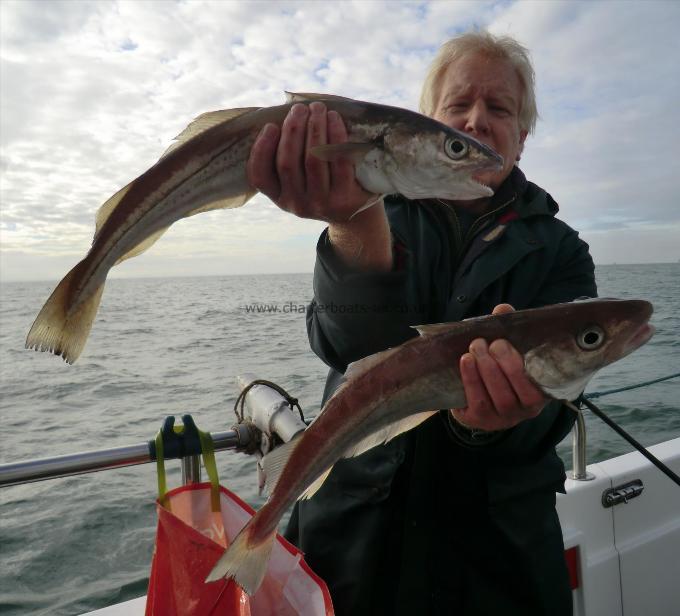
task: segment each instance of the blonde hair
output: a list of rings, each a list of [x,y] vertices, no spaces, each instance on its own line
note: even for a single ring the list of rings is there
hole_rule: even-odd
[[[534,131],[538,115],[535,96],[535,74],[528,49],[509,36],[495,36],[485,31],[475,31],[456,36],[442,45],[431,63],[422,88],[419,107],[422,114],[430,116],[434,114],[443,75],[450,64],[466,55],[477,53],[483,54],[490,58],[507,60],[516,71],[522,85],[522,96],[520,101],[519,120],[520,128],[530,133]]]

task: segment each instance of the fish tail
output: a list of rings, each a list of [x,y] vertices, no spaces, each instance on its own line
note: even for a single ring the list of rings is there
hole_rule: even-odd
[[[222,578],[233,578],[240,587],[250,595],[254,594],[261,584],[266,574],[267,566],[272,550],[276,534],[276,529],[259,541],[256,537],[257,519],[257,514],[239,533],[213,568],[205,580],[206,583],[216,581]]]
[[[78,357],[82,351],[86,342],[99,306],[104,287],[103,282],[90,297],[74,306],[74,298],[71,289],[73,281],[86,261],[81,261],[61,280],[37,316],[27,336],[25,348],[41,351],[48,351],[62,357],[68,363],[73,363]]]

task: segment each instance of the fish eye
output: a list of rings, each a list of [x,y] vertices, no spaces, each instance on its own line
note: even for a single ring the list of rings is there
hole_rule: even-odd
[[[604,331],[598,326],[593,325],[586,328],[578,334],[576,340],[579,347],[584,350],[589,351],[598,349],[604,343],[605,337]]]
[[[460,159],[466,155],[468,151],[468,146],[466,142],[461,139],[457,138],[448,138],[445,143],[445,149],[446,153],[451,159],[456,160]]]

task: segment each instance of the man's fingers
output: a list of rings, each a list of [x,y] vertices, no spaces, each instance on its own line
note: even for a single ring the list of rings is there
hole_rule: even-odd
[[[475,359],[479,373],[497,414],[504,415],[514,412],[520,405],[517,397],[505,374],[499,366],[495,358],[490,354],[487,342],[480,338],[472,341],[469,348]]]
[[[529,380],[524,371],[524,363],[522,357],[513,346],[509,344],[506,340],[500,339],[492,342],[489,348],[489,352],[496,361],[507,378],[509,384],[514,392],[522,407],[529,409],[541,408],[545,402],[545,397],[542,391],[540,390]]]
[[[277,151],[276,164],[281,187],[280,203],[289,210],[296,203],[305,192],[306,186],[304,167],[304,156],[306,140],[306,133],[309,111],[306,105],[295,103],[284,120],[282,127],[280,143]]]
[[[280,130],[278,126],[270,123],[264,126],[253,145],[247,163],[247,173],[249,184],[274,201],[278,200],[281,188],[279,183],[275,165],[276,153],[280,136]]]
[[[331,176],[331,186],[333,190],[343,190],[355,182],[355,173],[354,166],[351,160],[345,159],[340,159],[330,162]],[[328,111],[328,143],[335,144],[346,143],[348,136],[344,123],[340,115],[334,111]]]
[[[327,203],[330,181],[328,163],[311,154],[310,149],[316,146],[328,144],[326,107],[321,103],[315,102],[309,105],[310,113],[306,138],[305,173],[307,190],[311,204],[315,208],[321,207]]]
[[[465,392],[467,403],[466,409],[459,409],[454,412],[454,416],[464,424],[468,424],[472,427],[481,427],[494,421],[494,417],[493,406],[478,370],[477,364],[475,359],[470,353],[466,353],[460,359],[459,364],[462,384]],[[465,415],[469,416],[466,421]]]

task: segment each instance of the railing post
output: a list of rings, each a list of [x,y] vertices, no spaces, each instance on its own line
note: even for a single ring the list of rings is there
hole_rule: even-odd
[[[568,475],[571,479],[578,481],[586,481],[593,480],[596,476],[587,471],[586,452],[586,427],[582,412],[579,409],[573,429],[572,434],[572,460],[573,468]]]
[[[181,457],[182,483],[185,485],[196,483],[200,483],[201,479],[200,456],[196,455]]]

